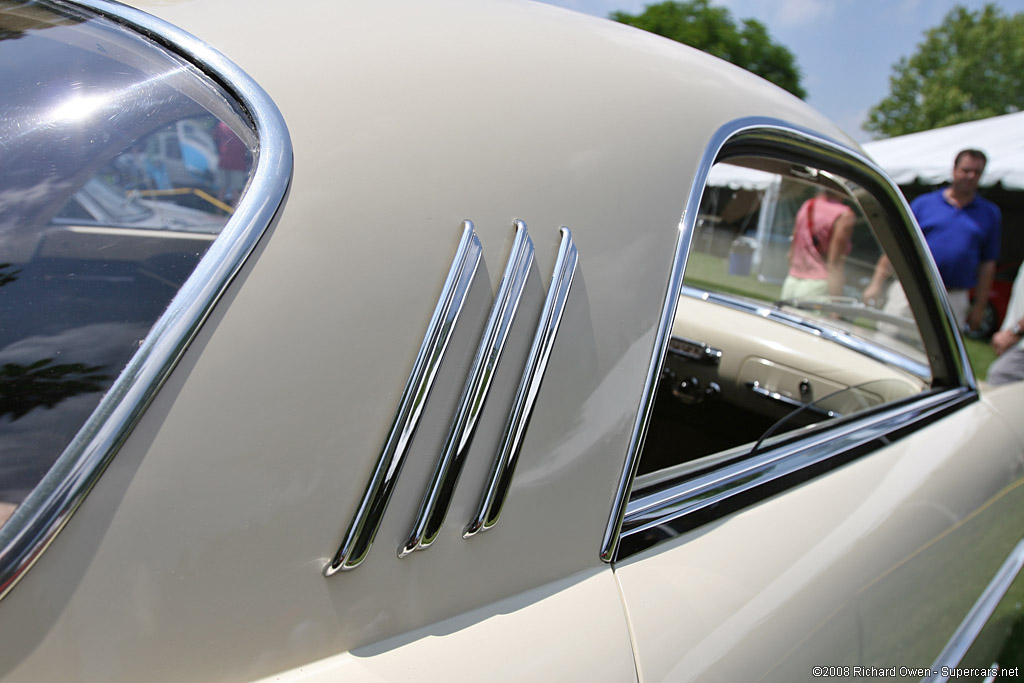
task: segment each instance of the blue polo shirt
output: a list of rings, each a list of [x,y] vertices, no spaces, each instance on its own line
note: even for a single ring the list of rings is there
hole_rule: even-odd
[[[1001,212],[995,204],[978,196],[961,209],[953,206],[943,197],[943,189],[918,196],[911,204],[911,208],[924,234],[945,286],[948,290],[973,288],[977,283],[979,263],[998,260],[1001,237]]]

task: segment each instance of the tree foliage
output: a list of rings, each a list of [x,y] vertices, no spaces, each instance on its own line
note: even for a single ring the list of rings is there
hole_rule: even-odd
[[[610,18],[691,46],[735,64],[768,80],[801,98],[806,98],[806,93],[801,84],[801,74],[792,51],[772,40],[763,24],[753,19],[745,19],[737,26],[728,9],[711,5],[709,0],[687,0],[682,2],[670,1],[648,5],[642,13],[634,15],[623,12],[612,12]]]
[[[100,392],[107,388],[111,378],[103,373],[104,366],[90,366],[82,363],[56,364],[51,357],[25,365],[14,363],[6,363],[0,366],[0,417],[10,415],[12,421],[21,418],[37,407],[53,408],[62,401],[80,394]]]
[[[924,40],[910,58],[903,58],[894,66],[890,82],[890,94],[870,110],[865,129],[888,136],[900,135],[1020,111],[1024,105],[1024,12],[1006,16],[994,4],[988,3],[979,12],[971,12],[961,6],[954,7],[938,26],[927,31]]]

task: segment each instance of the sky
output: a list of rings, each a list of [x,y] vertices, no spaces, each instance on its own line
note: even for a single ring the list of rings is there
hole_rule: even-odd
[[[948,11],[958,4],[976,12],[986,4],[986,0],[712,0],[712,4],[728,8],[735,22],[751,17],[763,23],[774,41],[785,46],[795,55],[809,103],[838,124],[860,143],[876,137],[862,129],[868,110],[889,94],[889,79],[898,60],[912,55],[928,29],[939,25]],[[601,17],[617,10],[638,15],[646,5],[660,0],[540,0],[546,3]],[[994,0],[1004,14],[1024,13],[1024,0]]]

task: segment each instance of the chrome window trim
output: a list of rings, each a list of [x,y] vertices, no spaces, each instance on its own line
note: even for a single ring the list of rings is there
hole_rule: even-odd
[[[873,412],[868,416],[824,430],[814,430],[810,438],[801,438],[758,455],[742,456],[723,466],[715,466],[704,474],[684,476],[679,482],[652,482],[647,486],[652,492],[638,496],[629,502],[623,524],[622,539],[616,560],[621,560],[663,540],[643,538],[644,533],[660,527],[663,537],[675,536],[709,520],[727,514],[730,510],[712,510],[730,498],[769,488],[773,484],[811,468],[830,469],[846,462],[840,455],[855,457],[857,450],[875,442],[891,442],[913,424],[942,414],[975,396],[970,390],[952,389],[933,393],[920,400]],[[685,518],[699,516],[698,523]]]
[[[846,332],[824,325],[815,324],[812,320],[791,315],[785,312],[771,307],[717,292],[710,292],[683,284],[681,295],[700,300],[708,301],[773,320],[816,335],[883,363],[900,369],[926,382],[931,379],[931,370],[927,365],[879,346],[874,345]]]
[[[534,258],[535,249],[524,222],[517,220],[514,224],[515,236],[506,266],[479,345],[450,429],[407,542],[399,550],[399,558],[426,548],[433,543],[444,521],[480,414],[486,401],[494,374],[499,362],[521,300]]]
[[[192,35],[139,10],[104,0],[84,0],[74,4],[143,35],[193,64],[233,97],[252,120],[259,144],[255,168],[237,209],[222,231],[85,424],[37,486],[0,530],[0,599],[7,595],[61,531],[118,451],[218,301],[283,205],[292,175],[293,157],[290,137],[284,119],[269,95],[238,66]]]
[[[1024,541],[1020,541],[1012,551],[954,633],[950,640],[930,668],[933,673],[921,681],[944,683],[950,678],[948,670],[956,668],[960,663],[978,637],[1012,584],[1024,567]]]
[[[504,430],[501,445],[475,515],[464,531],[464,538],[469,538],[494,526],[497,522],[511,483],[525,431],[536,400],[564,311],[578,262],[578,254],[569,229],[562,225],[560,246],[551,280],[523,374],[518,387],[511,414]]]
[[[887,206],[902,225],[916,225],[909,207],[901,192],[869,158],[850,147],[802,127],[769,117],[746,117],[726,123],[712,135],[697,166],[680,222],[673,260],[640,402],[600,549],[601,560],[610,564],[616,557],[633,482],[653,409],[658,381],[667,350],[689,250],[695,230],[699,206],[711,168],[717,160],[745,154],[776,154],[780,160],[808,161],[840,169],[846,175],[868,180],[887,200]],[[930,346],[933,384],[938,387],[964,387],[972,391],[976,388],[964,346],[951,321],[953,317],[947,299],[935,288],[923,293],[928,319],[921,324],[931,325],[937,336]],[[912,233],[901,231],[892,236],[916,276],[932,282],[942,282],[919,230]],[[731,149],[728,157],[721,157],[727,144]]]
[[[463,234],[405,387],[390,430],[377,463],[340,547],[323,571],[325,576],[353,569],[363,562],[371,547],[400,473],[411,441],[464,305],[481,258],[482,248],[471,221],[465,220],[463,224]]]

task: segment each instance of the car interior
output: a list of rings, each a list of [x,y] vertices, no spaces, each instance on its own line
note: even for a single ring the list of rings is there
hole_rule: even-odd
[[[834,174],[770,158],[743,157],[716,164],[710,175],[689,252],[669,342],[635,482],[635,491],[745,458],[800,430],[808,430],[914,396],[930,388],[930,372],[917,326],[896,279],[889,281],[886,301],[865,301],[863,295],[881,254],[872,219],[877,206],[858,186]],[[855,223],[845,259],[843,292],[782,299],[782,285],[788,274],[788,253],[800,205],[825,192],[854,212]]]

